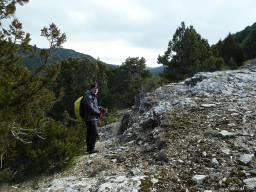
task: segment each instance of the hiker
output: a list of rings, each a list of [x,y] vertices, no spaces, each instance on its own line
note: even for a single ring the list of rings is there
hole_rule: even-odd
[[[87,137],[86,135],[87,150],[90,154],[99,152],[95,147],[96,139],[97,141],[98,131],[97,120],[100,118],[102,118],[102,112],[103,114],[107,113],[107,108],[104,109],[99,107],[98,105],[97,98],[96,99],[98,92],[98,85],[96,84],[91,84],[90,88],[90,92],[89,90],[84,93],[85,97],[84,98],[84,102],[86,106],[86,110],[84,118],[84,120],[87,126]]]

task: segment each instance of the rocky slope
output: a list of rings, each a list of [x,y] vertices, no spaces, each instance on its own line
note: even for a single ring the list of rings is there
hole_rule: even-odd
[[[108,125],[100,128],[101,139],[95,144],[100,151],[100,154],[86,155],[78,157],[74,166],[61,173],[57,173],[52,176],[34,180],[20,186],[12,186],[7,190],[32,191],[42,191],[46,192],[55,191],[156,191],[209,191],[245,191],[256,190],[256,161],[255,157],[256,143],[256,61],[247,64],[240,70],[209,73],[199,73],[181,83],[173,83],[157,89],[154,93],[149,93],[141,100],[140,104],[125,112],[121,121],[117,123]]]

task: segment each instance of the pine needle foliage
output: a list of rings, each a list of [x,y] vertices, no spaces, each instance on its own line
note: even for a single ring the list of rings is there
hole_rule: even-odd
[[[180,27],[177,28],[173,36],[173,39],[169,41],[168,47],[163,56],[159,55],[157,60],[158,64],[162,64],[168,67],[164,68],[163,76],[172,81],[178,81],[192,76],[196,73],[200,71],[202,67],[202,63],[213,54],[210,49],[210,47],[207,40],[201,37],[200,33],[197,33],[193,26],[186,27],[184,22],[182,22]]]
[[[63,167],[71,163],[74,157],[84,143],[82,138],[85,138],[85,132],[84,125],[79,123],[71,127],[67,127],[56,122],[47,116],[48,113],[57,99],[52,91],[49,90],[59,73],[61,66],[61,62],[53,62],[51,59],[51,51],[60,47],[66,41],[66,37],[65,33],[61,33],[55,24],[51,24],[48,28],[44,27],[41,31],[41,35],[47,38],[50,44],[50,48],[40,51],[41,61],[41,65],[32,73],[20,63],[21,58],[32,58],[36,53],[36,46],[30,46],[30,34],[22,31],[22,24],[15,18],[12,22],[9,29],[1,28],[0,33],[0,154],[2,164],[0,170],[0,182],[16,179],[32,173],[37,173],[41,171],[52,170]],[[28,0],[4,0],[0,2],[0,20],[13,17],[15,12],[17,3],[21,5],[28,2]],[[60,98],[64,95],[59,92]]]
[[[55,94],[59,94],[63,89],[64,95],[61,101],[56,102],[53,108],[50,113],[53,118],[57,120],[62,120],[62,113],[59,111],[67,111],[71,118],[75,118],[74,109],[74,103],[79,97],[83,96],[83,93],[87,90],[89,90],[91,83],[98,83],[99,87],[99,93],[98,100],[99,104],[106,106],[106,101],[109,94],[108,93],[107,82],[107,78],[106,74],[108,70],[107,66],[99,60],[93,61],[85,57],[83,59],[70,57],[70,58],[64,60],[60,60],[62,65],[59,76],[57,78],[55,84],[51,88]]]

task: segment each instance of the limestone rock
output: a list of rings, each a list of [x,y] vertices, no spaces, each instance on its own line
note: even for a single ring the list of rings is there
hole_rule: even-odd
[[[141,171],[137,168],[133,168],[135,169],[132,169],[133,176],[134,174],[136,176],[137,174],[138,176]]]
[[[254,154],[245,154],[239,158],[239,162],[240,161],[245,164],[249,163],[252,159],[254,156]]]
[[[247,185],[252,187],[256,187],[256,177],[254,177],[252,178],[244,179],[243,182]]]
[[[207,175],[195,175],[193,178],[194,181],[199,184],[203,182],[205,178],[210,177]]]
[[[208,108],[212,107],[216,107],[216,105],[214,104],[201,104],[202,107]]]
[[[130,121],[132,111],[130,110],[129,110],[124,113],[121,121],[120,130],[123,132],[127,129],[129,124],[129,119]]]
[[[238,135],[235,133],[229,132],[225,130],[222,130],[219,134],[224,137],[229,137]]]

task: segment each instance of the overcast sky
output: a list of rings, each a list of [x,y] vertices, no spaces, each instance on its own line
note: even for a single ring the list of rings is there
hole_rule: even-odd
[[[181,24],[183,20],[186,26],[193,25],[195,29],[203,38],[207,39],[210,45],[215,44],[221,39],[223,40],[229,32],[234,33],[240,31],[256,22],[256,0],[32,0],[27,4],[17,7],[16,15],[20,22],[22,22],[24,31],[31,34],[32,44],[36,44],[40,48],[49,48],[47,40],[40,36],[40,31],[44,26],[48,27],[50,23],[55,23],[61,31],[66,33],[67,37],[67,42],[63,44],[64,48],[72,49],[78,52],[91,55],[95,58],[110,64],[121,64],[129,57],[144,57],[147,61],[147,65],[151,67],[157,67],[157,57],[166,51],[168,43],[172,38],[175,31]],[[3,22],[3,27],[7,27],[7,22]]]

